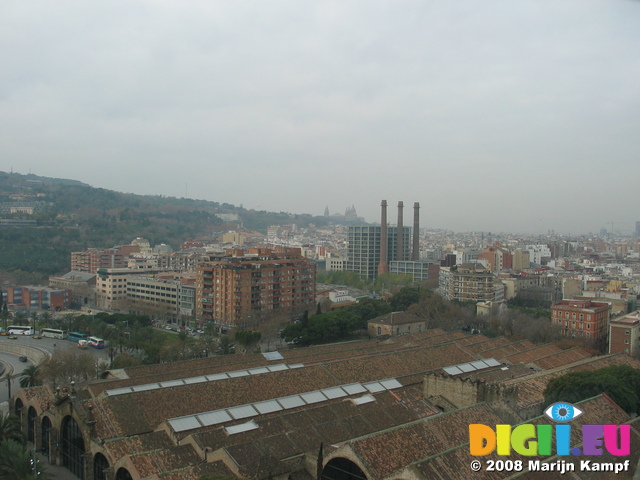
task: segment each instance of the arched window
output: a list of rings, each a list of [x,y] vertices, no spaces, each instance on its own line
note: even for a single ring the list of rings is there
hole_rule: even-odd
[[[68,416],[62,421],[61,442],[61,450],[63,465],[79,478],[84,479],[84,458],[85,448],[82,433],[76,421],[72,417]]]
[[[358,466],[357,464],[345,458],[337,457],[330,460],[324,468],[322,474],[322,480],[367,480],[366,476]]]
[[[42,438],[41,443],[41,450],[43,455],[48,456],[50,452],[50,448],[51,430],[52,426],[51,422],[49,418],[45,416],[42,420],[41,428],[42,432],[41,434]]]
[[[27,413],[27,422],[28,442],[35,442],[35,423],[37,420],[37,415],[36,411],[34,407],[29,407]]]
[[[119,468],[116,474],[116,476],[115,480],[132,480],[131,474],[124,468]]]
[[[107,471],[106,471],[109,467],[108,461],[104,455],[100,453],[97,453],[94,458],[93,470],[94,476],[94,480],[107,480]]]

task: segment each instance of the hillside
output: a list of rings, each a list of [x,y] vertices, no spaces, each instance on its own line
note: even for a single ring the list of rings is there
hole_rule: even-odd
[[[302,229],[312,224],[319,226],[328,224],[330,219],[303,214],[294,214],[249,210],[224,203],[171,197],[128,194],[92,187],[79,181],[0,172],[0,220],[31,220],[32,226],[0,226],[0,271],[25,277],[25,272],[31,274],[28,279],[34,282],[43,282],[46,276],[69,271],[69,253],[89,247],[107,248],[119,244],[127,244],[135,237],[146,237],[152,244],[165,243],[176,249],[186,238],[210,238],[230,229],[244,228],[265,233],[268,225],[294,223]],[[30,214],[15,210],[20,205],[34,209]],[[225,223],[221,218],[238,219]]]

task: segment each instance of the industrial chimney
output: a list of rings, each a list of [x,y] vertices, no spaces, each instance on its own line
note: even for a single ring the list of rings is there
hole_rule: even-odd
[[[403,202],[399,200],[398,205],[398,210],[397,233],[397,247],[396,260],[401,262],[404,258],[404,242],[403,213]]]
[[[388,253],[387,255],[388,247],[387,215],[387,201],[382,199],[381,204],[381,226],[380,249],[380,260],[378,266],[378,275],[389,272],[388,264]]]
[[[414,212],[413,233],[412,250],[411,261],[419,261],[419,216],[419,211],[420,205],[417,201],[414,204]]]

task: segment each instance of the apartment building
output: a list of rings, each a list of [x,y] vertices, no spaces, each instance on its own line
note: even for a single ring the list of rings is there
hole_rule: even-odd
[[[551,310],[551,319],[552,323],[560,327],[562,335],[584,341],[586,343],[592,343],[600,347],[607,338],[609,314],[611,307],[609,303],[596,302],[588,300],[573,300],[563,300],[552,305]]]
[[[608,353],[618,353],[620,352],[635,353],[640,345],[640,311],[637,310],[622,317],[610,320],[609,325],[609,340]]]
[[[368,279],[376,279],[378,272],[378,266],[381,261],[382,226],[349,226],[347,234],[348,243],[347,250],[347,263],[346,270],[354,272]],[[403,227],[402,242],[402,258],[398,258],[398,227],[387,227],[387,261],[408,261],[411,253],[411,227]]]
[[[148,315],[165,320],[175,319],[180,312],[181,294],[182,286],[180,280],[172,278],[162,278],[154,276],[132,276],[127,279],[125,289],[126,293],[128,310],[133,313]]]
[[[299,248],[276,247],[275,249],[228,250],[224,256],[213,256],[196,269],[196,316],[199,320],[220,322],[233,325],[252,323],[260,317],[275,312],[283,312],[298,314],[313,308],[315,296],[315,265],[301,255]]]
[[[128,245],[124,246],[117,246],[109,249],[91,248],[81,252],[71,252],[71,271],[91,273],[96,274],[98,269],[119,268],[123,268],[127,267],[129,256],[134,253],[140,253],[140,247],[137,245]]]
[[[449,267],[440,267],[439,280],[439,289],[440,295],[449,300],[456,300],[464,302],[492,301],[495,305],[504,302],[504,286],[500,280],[481,265],[479,264],[462,264],[464,265]]]
[[[160,270],[148,269],[143,271],[126,268],[102,268],[97,271],[96,284],[96,304],[98,308],[120,310],[128,310],[127,287],[128,280],[133,277],[158,273]]]

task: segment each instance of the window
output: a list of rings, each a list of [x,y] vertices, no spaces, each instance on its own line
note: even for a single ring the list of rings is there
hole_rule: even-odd
[[[629,340],[627,339],[625,339],[624,342],[624,344],[629,344]]]
[[[377,327],[377,335],[380,336],[381,334],[381,329],[382,331],[381,327]]]
[[[630,331],[628,330],[626,330],[625,333],[625,335],[630,335]]]

